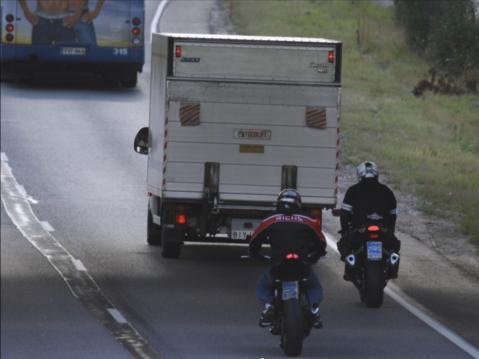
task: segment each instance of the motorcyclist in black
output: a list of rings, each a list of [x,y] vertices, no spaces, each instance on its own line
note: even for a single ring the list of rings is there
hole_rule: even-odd
[[[302,214],[302,206],[301,197],[295,189],[285,189],[278,195],[276,212],[267,218],[255,229],[250,240],[249,248],[251,256],[258,256],[263,243],[269,243],[271,247],[271,260],[272,268],[280,263],[286,254],[294,252],[304,258],[310,263],[315,263],[320,257],[325,255],[326,240],[321,230],[321,221]],[[259,279],[256,290],[258,298],[264,307],[260,320],[262,325],[270,325],[274,318],[273,296],[274,286],[274,280],[271,274],[271,268],[268,268]],[[319,314],[319,305],[323,297],[321,284],[315,272],[311,270],[307,285],[307,294],[315,327],[321,327],[322,323]]]
[[[385,248],[395,253],[399,253],[401,242],[395,237],[394,233],[397,215],[397,204],[396,199],[392,191],[385,185],[378,181],[379,174],[376,163],[367,161],[360,164],[357,168],[357,175],[359,182],[348,189],[345,195],[341,209],[340,215],[341,231],[342,236],[340,240],[337,244],[342,260],[355,249],[361,245],[353,229],[357,228],[369,221],[376,221],[382,224],[389,229],[390,234],[384,243]],[[351,280],[351,273],[348,272],[348,266],[345,266],[344,280]],[[397,278],[398,265],[390,273],[391,278]]]

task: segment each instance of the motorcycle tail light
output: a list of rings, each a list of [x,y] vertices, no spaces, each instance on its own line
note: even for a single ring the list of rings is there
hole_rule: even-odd
[[[367,227],[368,231],[372,232],[376,232],[380,230],[380,227],[376,225],[372,225]]]
[[[295,259],[299,259],[299,255],[295,253],[289,253],[286,255],[286,259],[290,259],[288,260]]]

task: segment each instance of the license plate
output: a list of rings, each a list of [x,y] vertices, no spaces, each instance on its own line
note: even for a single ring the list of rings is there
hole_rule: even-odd
[[[381,260],[382,258],[382,242],[376,241],[368,241],[367,244],[367,256],[368,260]]]
[[[282,298],[284,301],[286,300],[298,298],[298,282],[296,281],[284,281],[286,282],[282,282]]]
[[[247,237],[251,235],[253,231],[241,231],[233,230],[231,236],[232,239],[235,240],[243,240],[247,239]]]
[[[82,47],[63,47],[61,51],[62,55],[71,56],[82,56],[86,54],[86,48]]]
[[[261,220],[253,219],[242,219],[236,218],[232,220],[231,233],[231,240],[246,240],[248,236],[252,235],[255,228],[260,224]]]

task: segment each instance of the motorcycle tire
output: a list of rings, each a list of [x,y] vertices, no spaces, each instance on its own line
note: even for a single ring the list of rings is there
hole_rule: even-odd
[[[383,292],[385,281],[385,277],[382,263],[376,262],[368,262],[366,266],[365,281],[365,290],[364,297],[367,307],[374,308],[378,308],[382,306],[383,302]]]
[[[148,210],[147,227],[147,242],[149,245],[156,246],[161,246],[162,242],[162,239],[161,226],[153,222],[153,218],[150,210]]]
[[[303,322],[304,320],[301,305],[297,299],[291,299],[283,302],[283,310],[284,314],[282,336],[282,347],[286,356],[298,356],[301,354],[304,335],[304,326]]]

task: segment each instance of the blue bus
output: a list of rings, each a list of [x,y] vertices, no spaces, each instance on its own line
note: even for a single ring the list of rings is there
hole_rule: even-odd
[[[119,82],[126,87],[136,87],[138,73],[142,71],[144,63],[144,18],[144,0],[1,0],[0,20],[1,34],[0,50],[1,54],[2,78],[19,76],[26,77],[32,76],[34,72],[47,70],[48,71],[73,70],[93,72],[101,74],[105,80]]]

